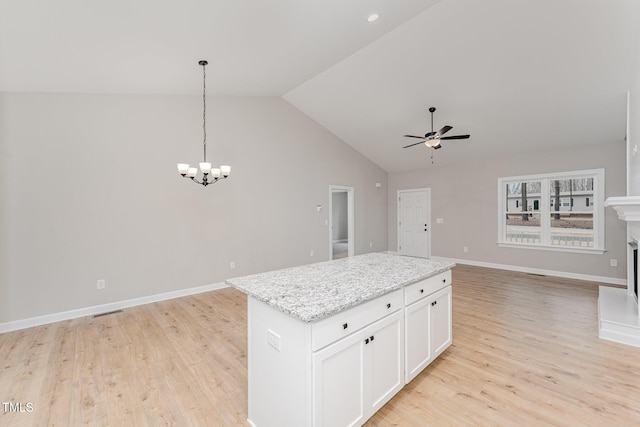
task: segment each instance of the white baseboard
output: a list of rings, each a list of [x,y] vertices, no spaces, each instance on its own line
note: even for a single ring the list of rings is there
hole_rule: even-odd
[[[0,333],[8,332],[76,318],[104,313],[131,307],[197,294],[216,290],[228,287],[225,283],[214,284],[174,291],[143,297],[83,308],[24,319],[2,323],[0,323]]]
[[[442,261],[448,261],[460,264],[491,268],[512,271],[534,274],[573,279],[611,284],[625,286],[627,285],[627,280],[623,279],[608,277],[574,273],[519,266],[500,264],[490,263],[478,261],[431,256],[431,259]]]

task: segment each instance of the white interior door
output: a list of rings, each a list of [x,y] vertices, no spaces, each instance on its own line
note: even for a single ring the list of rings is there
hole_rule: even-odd
[[[430,189],[409,190],[398,190],[398,252],[402,255],[430,258]]]
[[[329,217],[328,221],[329,229],[329,260],[354,256],[354,250],[355,246],[354,237],[355,233],[354,222],[354,191],[353,187],[333,185],[329,185]],[[334,203],[341,199],[341,209],[335,209]],[[345,196],[335,198],[335,196]]]

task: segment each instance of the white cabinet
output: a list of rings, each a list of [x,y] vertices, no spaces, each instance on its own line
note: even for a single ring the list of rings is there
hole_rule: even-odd
[[[249,397],[248,401],[249,423],[256,427],[307,426],[345,427],[361,425],[404,386],[404,315],[403,290],[399,289],[314,323],[301,322],[253,298],[248,298],[248,369]]]
[[[365,337],[365,374],[364,379],[365,401],[365,414],[368,419],[398,392],[404,385],[404,311],[399,311],[395,314],[371,326],[370,341],[367,345]]]
[[[313,354],[313,392],[314,426],[349,426],[360,425],[371,416],[404,386],[403,331],[404,313],[400,309],[393,314]]]
[[[361,424],[364,420],[364,395],[363,391],[364,375],[364,357],[365,347],[363,338],[361,334],[356,334],[342,340],[314,354],[313,361],[313,390],[314,426],[349,426]]]
[[[405,383],[409,382],[416,376],[452,343],[451,314],[451,299],[450,272],[447,274],[439,275],[405,288],[405,302],[411,302],[405,308]]]
[[[449,285],[448,287],[438,292],[429,298],[430,316],[430,346],[432,350],[432,360],[439,355],[452,343],[452,289]]]
[[[430,362],[451,343],[451,272],[445,273],[411,284],[318,321],[309,323],[303,322],[252,297],[248,298],[248,420],[253,427],[299,426],[304,427],[341,427],[362,425]]]
[[[405,367],[406,371],[405,380],[407,384],[432,361],[431,353],[430,326],[430,300],[424,299],[407,307],[405,311],[405,344],[406,348],[405,353]]]

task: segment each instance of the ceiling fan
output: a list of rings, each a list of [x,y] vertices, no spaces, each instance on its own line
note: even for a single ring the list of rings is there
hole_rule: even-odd
[[[408,137],[422,139],[423,141],[408,145],[402,148],[408,148],[420,144],[424,143],[425,145],[434,149],[438,149],[441,148],[441,141],[446,140],[467,139],[471,136],[469,135],[441,136],[451,130],[453,128],[450,126],[445,126],[438,131],[434,133],[433,122],[433,114],[437,109],[434,107],[430,107],[429,111],[431,114],[431,132],[426,133],[424,136],[404,135],[404,137]]]

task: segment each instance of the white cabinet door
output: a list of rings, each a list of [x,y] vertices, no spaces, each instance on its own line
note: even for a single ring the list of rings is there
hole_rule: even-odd
[[[313,354],[313,418],[315,427],[332,427],[361,425],[364,421],[364,392],[363,388],[364,378],[364,357],[365,345],[362,333],[356,333],[329,346]]]
[[[430,337],[432,353],[432,357],[435,358],[447,348],[452,342],[452,302],[451,285],[436,293],[430,299],[430,320],[431,330]]]
[[[394,396],[404,385],[404,335],[403,331],[404,323],[404,316],[401,310],[385,318],[369,327],[365,341],[365,390],[366,396],[365,403],[367,407],[364,414],[368,417],[372,415]]]
[[[430,315],[431,301],[428,297],[406,307],[405,314],[405,355],[406,371],[405,380],[407,384],[426,367],[431,361]]]
[[[404,318],[402,309],[347,337],[313,354],[313,418],[315,427],[341,427],[361,425],[404,386],[404,339],[403,330]]]
[[[451,285],[429,296],[410,305],[405,308],[405,359],[406,367],[405,380],[407,384],[416,376],[452,343],[451,292]]]

